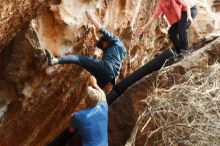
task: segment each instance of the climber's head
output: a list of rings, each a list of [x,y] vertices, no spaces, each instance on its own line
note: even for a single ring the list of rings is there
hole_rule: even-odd
[[[103,50],[104,51],[108,49],[109,45],[110,42],[103,36],[102,36],[97,43],[97,47]]]
[[[101,100],[101,96],[100,92],[96,89],[95,90],[92,86],[88,86],[86,89],[87,96],[85,100],[85,101],[88,107],[89,105],[89,107],[92,106],[96,106]]]

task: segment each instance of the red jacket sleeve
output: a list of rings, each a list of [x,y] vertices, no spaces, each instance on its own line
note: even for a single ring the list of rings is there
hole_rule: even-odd
[[[184,0],[177,0],[177,2],[181,3],[183,7],[183,9],[187,9],[186,8],[187,5],[185,1],[187,1],[187,0],[184,1]]]
[[[162,12],[161,6],[159,1],[157,5],[157,6],[154,11],[154,14],[153,15],[155,19],[159,18]]]

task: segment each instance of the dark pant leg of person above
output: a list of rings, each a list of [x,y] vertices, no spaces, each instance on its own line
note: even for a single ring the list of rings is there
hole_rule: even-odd
[[[171,26],[168,31],[169,37],[173,44],[176,52],[178,53],[176,54],[179,54],[181,49],[179,40],[178,31],[178,23],[176,23],[172,25]]]
[[[187,13],[186,11],[182,11],[181,19],[176,23],[171,26],[168,33],[169,33],[169,36],[174,45],[175,49],[176,49],[177,53],[181,55],[181,54],[185,55],[184,54],[189,52],[188,39],[188,28],[190,27],[191,23],[191,22],[187,20]],[[197,14],[196,6],[195,6],[191,8],[191,15],[193,19],[194,19]]]

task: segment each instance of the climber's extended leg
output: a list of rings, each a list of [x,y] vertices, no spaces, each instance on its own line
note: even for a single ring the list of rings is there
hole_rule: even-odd
[[[107,63],[102,60],[99,60],[92,58],[84,56],[74,55],[63,56],[59,58],[54,58],[50,52],[51,51],[46,50],[46,51],[48,57],[48,61],[50,65],[61,64],[75,64],[79,65],[84,68],[88,71],[93,75],[96,77],[98,84],[102,89],[107,83],[113,79],[113,74],[111,69],[108,65]]]
[[[103,60],[99,60],[92,58],[84,56],[70,55],[66,56],[65,56],[58,58],[58,63],[61,64],[76,64],[81,66],[91,73],[93,75],[96,77],[98,84],[101,88],[105,86],[113,76],[111,72],[112,72],[110,68]]]

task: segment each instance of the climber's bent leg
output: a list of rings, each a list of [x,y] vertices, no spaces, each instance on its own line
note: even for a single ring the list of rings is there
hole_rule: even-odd
[[[113,79],[113,74],[111,68],[107,65],[105,61],[101,60],[98,60],[96,59],[83,56],[80,56],[79,61],[80,59],[81,66],[83,67],[93,75],[94,75],[97,80],[97,84],[98,84],[100,88],[104,88],[105,85]]]
[[[99,60],[92,58],[84,56],[70,55],[66,56],[65,56],[58,58],[58,63],[61,64],[75,64],[79,65],[84,68],[88,71],[93,75],[96,77],[98,85],[102,88],[112,79],[112,71],[109,67],[103,60]]]

